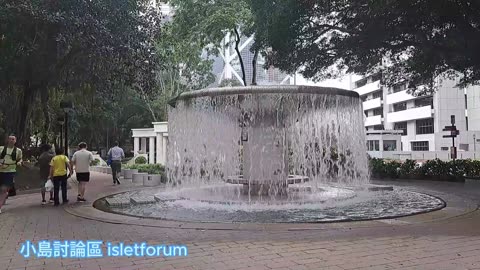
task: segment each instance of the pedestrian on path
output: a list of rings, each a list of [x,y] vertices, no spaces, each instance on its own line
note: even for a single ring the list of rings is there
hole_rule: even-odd
[[[108,156],[111,161],[112,174],[113,180],[113,184],[120,184],[118,177],[119,173],[121,172],[121,168],[122,164],[121,162],[125,157],[125,155],[123,149],[119,147],[119,143],[115,141],[114,145],[115,146],[108,151]]]
[[[1,214],[1,209],[5,202],[8,196],[8,191],[13,187],[14,183],[14,179],[16,172],[17,166],[21,166],[23,164],[22,157],[22,150],[17,148],[15,145],[16,143],[16,136],[10,135],[8,138],[6,146],[0,146],[0,212]]]
[[[45,185],[49,178],[50,172],[50,164],[52,159],[55,155],[52,151],[52,146],[48,144],[45,144],[41,146],[42,154],[39,156],[38,163],[40,171],[40,177],[43,183],[42,190],[41,188],[42,201],[42,205],[45,205],[47,203],[45,199],[45,195],[46,191]],[[49,203],[53,203],[54,201],[53,191],[52,189],[49,193]]]
[[[78,191],[77,202],[84,202],[86,201],[84,197],[85,193],[85,188],[90,179],[90,164],[94,159],[93,154],[87,150],[87,145],[85,142],[81,142],[78,146],[79,150],[74,153],[72,159],[71,163],[71,167],[75,170],[78,183]]]
[[[55,152],[56,152],[56,156],[52,158],[50,165],[51,166],[50,173],[50,179],[52,179],[54,186],[54,205],[57,206],[59,205],[59,191],[61,186],[62,192],[62,203],[64,204],[68,203],[67,194],[67,180],[72,174],[73,170],[69,161],[68,157],[64,155],[64,152],[62,148],[57,148]],[[67,177],[67,169],[69,169],[69,173]]]

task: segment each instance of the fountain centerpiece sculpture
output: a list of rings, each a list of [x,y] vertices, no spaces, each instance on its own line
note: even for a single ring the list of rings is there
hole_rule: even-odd
[[[173,106],[169,112],[169,155],[167,163],[168,177],[171,184],[194,187],[224,182],[242,185],[242,195],[272,197],[287,196],[289,185],[310,181],[314,190],[334,181],[338,185],[360,185],[368,183],[368,169],[361,102],[356,92],[334,88],[303,86],[281,86],[260,86],[207,89],[183,93],[169,103]]]

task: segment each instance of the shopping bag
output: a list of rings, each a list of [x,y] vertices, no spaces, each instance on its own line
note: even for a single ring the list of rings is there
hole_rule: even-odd
[[[52,181],[49,179],[48,179],[45,185],[45,188],[47,192],[48,192],[52,191],[54,186]]]

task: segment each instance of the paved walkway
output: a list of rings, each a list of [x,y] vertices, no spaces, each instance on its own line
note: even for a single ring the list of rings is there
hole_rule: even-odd
[[[377,222],[375,226],[368,226],[372,223],[348,223],[334,224],[318,227],[283,230],[207,230],[157,227],[107,223],[70,215],[63,207],[40,206],[40,194],[23,195],[11,198],[0,217],[0,269],[154,269],[173,270],[216,269],[220,270],[237,269],[247,270],[266,269],[323,269],[327,270],[362,269],[480,269],[480,213],[476,211],[470,212],[460,211],[463,198],[468,203],[480,201],[480,185],[476,184],[470,185],[421,182],[408,184],[428,188],[434,188],[439,195],[450,196],[455,193],[459,199],[449,210],[458,208],[462,215],[429,222],[430,218],[439,214],[430,214],[399,220]],[[25,240],[36,242],[44,240],[98,240],[129,243],[147,242],[151,244],[176,244],[187,245],[189,249],[189,256],[184,258],[142,257],[103,258],[97,259],[34,259],[26,260],[17,252]],[[86,199],[95,200],[98,193],[113,193],[133,186],[125,184],[118,186],[112,186],[109,176],[94,173],[92,182],[87,188]],[[73,188],[69,193],[70,200],[74,201],[76,192]],[[76,208],[76,203],[68,207]]]

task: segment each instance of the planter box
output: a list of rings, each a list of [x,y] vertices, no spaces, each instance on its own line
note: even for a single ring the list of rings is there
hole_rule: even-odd
[[[125,179],[132,179],[133,175],[134,174],[138,173],[138,170],[136,169],[124,169],[126,170],[122,170],[124,178]]]
[[[143,184],[144,186],[148,187],[152,187],[160,185],[161,181],[161,175],[146,175],[148,176],[144,177]]]
[[[144,180],[148,174],[146,173],[134,173],[132,176],[132,182],[135,183],[139,183],[143,184]]]

